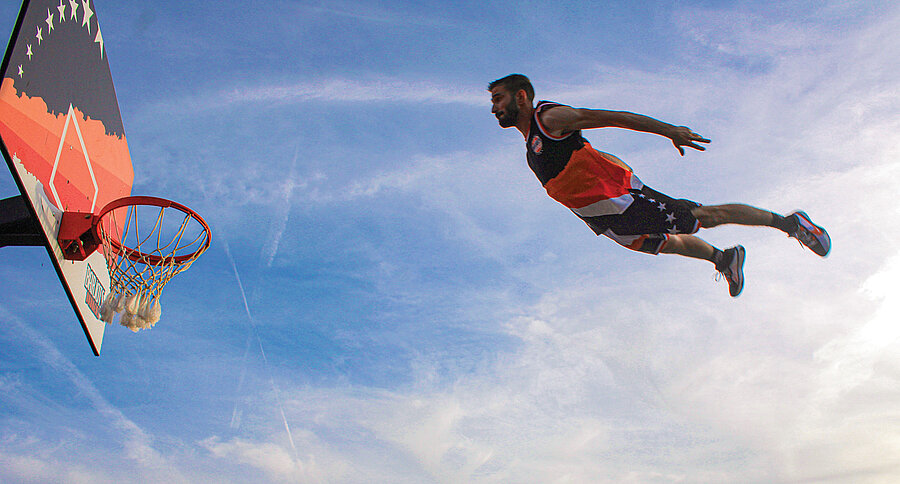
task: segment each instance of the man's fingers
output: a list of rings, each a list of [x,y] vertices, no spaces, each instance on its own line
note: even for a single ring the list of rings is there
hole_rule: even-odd
[[[678,150],[681,156],[685,156],[685,151],[683,147],[683,146],[687,146],[691,148],[695,149],[699,151],[705,151],[706,148],[702,146],[698,145],[694,143],[687,143],[683,145],[675,144],[675,146]]]
[[[699,145],[696,143],[710,143],[711,140],[704,137],[685,128],[686,133],[682,132],[682,136],[680,140],[678,137],[673,136],[673,143],[676,147],[681,155],[684,156],[685,152],[683,146],[687,146],[700,151],[705,151],[705,147]]]
[[[704,143],[710,143],[711,140],[705,138],[698,134],[691,131],[689,135],[690,140],[693,141]]]

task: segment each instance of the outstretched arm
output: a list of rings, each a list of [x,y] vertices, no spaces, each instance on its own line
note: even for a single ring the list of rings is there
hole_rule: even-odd
[[[556,106],[540,113],[541,124],[553,135],[558,136],[575,130],[614,127],[657,134],[671,139],[673,143],[683,157],[685,146],[702,151],[706,148],[695,143],[707,143],[711,141],[693,132],[689,128],[682,126],[675,126],[644,115],[629,112],[576,108],[565,106]]]

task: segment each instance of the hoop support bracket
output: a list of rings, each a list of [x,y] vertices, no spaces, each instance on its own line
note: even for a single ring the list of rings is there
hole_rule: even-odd
[[[99,248],[102,243],[95,233],[94,226],[96,218],[93,213],[73,212],[64,212],[60,224],[58,240],[64,256],[68,260],[83,261]]]

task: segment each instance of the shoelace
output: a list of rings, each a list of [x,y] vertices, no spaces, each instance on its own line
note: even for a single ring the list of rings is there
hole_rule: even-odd
[[[794,238],[803,246],[818,245],[819,243],[818,239],[812,234],[802,228],[798,228],[798,230],[792,234],[789,234],[789,236]]]

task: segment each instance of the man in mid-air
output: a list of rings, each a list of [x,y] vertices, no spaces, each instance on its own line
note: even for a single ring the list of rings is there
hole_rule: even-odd
[[[576,108],[543,100],[534,105],[534,89],[528,78],[520,74],[513,74],[489,83],[493,112],[502,128],[516,127],[525,138],[528,164],[550,196],[571,210],[598,235],[604,235],[630,249],[651,254],[668,253],[711,261],[727,281],[731,297],[739,296],[743,288],[743,267],[746,250],[740,245],[721,251],[693,234],[700,229],[726,224],[774,227],[795,238],[822,258],[830,252],[831,239],[823,228],[814,224],[802,210],[785,216],[743,204],[703,205],[688,200],[672,198],[643,185],[628,165],[613,155],[595,150],[581,134],[582,129],[613,127],[657,134],[669,138],[683,157],[685,147],[705,151],[699,143],[711,142],[683,126],[674,126],[643,115],[626,112]]]

